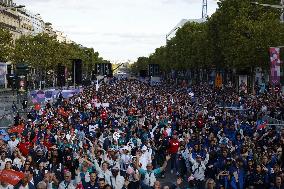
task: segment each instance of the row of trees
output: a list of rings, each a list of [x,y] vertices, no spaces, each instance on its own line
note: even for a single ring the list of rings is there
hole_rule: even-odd
[[[72,66],[72,61],[69,59],[82,59],[83,63],[83,71],[84,75],[90,77],[96,63],[108,63],[108,61],[100,57],[98,52],[95,52],[93,48],[87,48],[75,43],[61,43],[57,41],[55,36],[50,36],[46,34],[42,33],[35,36],[22,36],[14,42],[12,38],[12,34],[8,31],[0,28],[0,61],[6,62],[10,61],[14,64],[20,63],[24,63],[33,68],[36,69],[36,73],[44,74],[48,72],[56,73],[58,63],[66,66],[70,69]]]
[[[187,23],[177,31],[175,36],[168,41],[166,45],[158,48],[148,57],[139,57],[132,67],[133,71],[138,73],[140,70],[147,69],[148,64],[153,63],[160,64],[161,70],[165,72],[172,70],[184,70],[209,68],[235,69],[240,71],[245,70],[251,70],[256,67],[260,67],[267,70],[269,67],[269,55],[268,53],[269,47],[284,46],[284,25],[280,23],[279,17],[281,13],[279,10],[252,4],[252,0],[220,0],[218,3],[218,8],[214,14],[203,23],[197,23],[191,22]],[[258,1],[273,4],[279,4],[279,0],[262,0]]]

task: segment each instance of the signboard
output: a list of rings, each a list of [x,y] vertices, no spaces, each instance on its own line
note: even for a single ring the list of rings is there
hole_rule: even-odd
[[[242,92],[247,93],[247,75],[239,75],[239,92]]]
[[[279,85],[280,83],[280,48],[271,47],[270,49],[270,53],[271,69],[270,80],[271,84],[275,86],[275,85]]]
[[[221,74],[217,73],[216,76],[215,81],[215,85],[217,88],[221,88],[222,86],[222,78]]]

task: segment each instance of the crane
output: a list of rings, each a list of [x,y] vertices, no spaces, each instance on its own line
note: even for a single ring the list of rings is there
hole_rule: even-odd
[[[202,7],[202,19],[206,19],[208,15],[207,16],[208,5],[208,1],[207,0],[203,0]]]

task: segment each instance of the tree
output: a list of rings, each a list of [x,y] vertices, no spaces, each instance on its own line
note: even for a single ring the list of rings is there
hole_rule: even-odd
[[[12,51],[13,45],[12,34],[7,30],[0,28],[0,61],[2,61],[6,62],[8,59],[9,61],[9,57]]]

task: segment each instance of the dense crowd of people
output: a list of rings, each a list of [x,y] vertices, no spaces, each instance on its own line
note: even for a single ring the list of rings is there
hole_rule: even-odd
[[[11,133],[9,141],[0,140],[0,170],[12,170],[24,173],[24,177],[15,185],[10,184],[1,178],[0,189],[58,189],[72,189],[76,188],[91,189],[188,189],[253,189],[284,189],[283,155],[282,151],[284,143],[284,129],[273,126],[268,126],[262,119],[264,115],[283,110],[284,98],[281,94],[262,94],[256,95],[236,93],[233,88],[218,89],[202,83],[198,85],[181,87],[168,82],[155,86],[136,80],[125,79],[121,80],[114,79],[106,84],[101,84],[98,90],[94,87],[87,87],[79,94],[67,99],[59,97],[55,103],[48,102],[39,109],[33,108],[24,120],[18,115],[15,119],[15,126],[25,126],[22,132]]]

